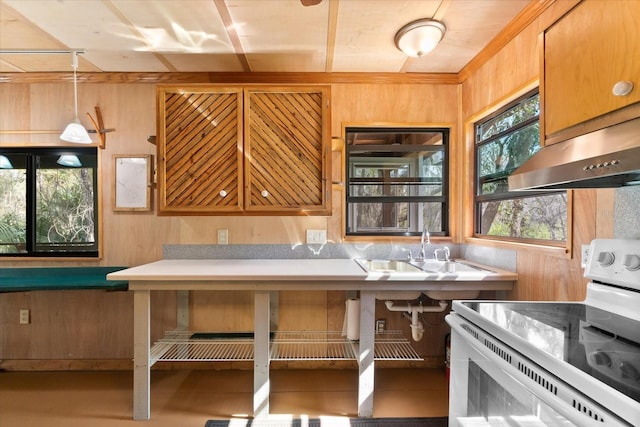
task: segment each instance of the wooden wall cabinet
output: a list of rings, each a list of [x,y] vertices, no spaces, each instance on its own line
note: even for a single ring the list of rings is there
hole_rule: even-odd
[[[266,214],[273,215],[330,215],[330,179],[329,86],[301,86],[253,86],[223,87],[208,85],[197,86],[159,86],[157,90],[158,126],[158,154],[159,214],[172,215]]]
[[[637,20],[640,15],[640,1],[584,0],[547,30],[544,34],[543,94],[544,130],[546,143],[551,143],[627,120],[637,114],[637,105],[640,100],[640,27]],[[619,81],[631,81],[635,86],[629,95],[619,96],[613,95],[613,86]],[[629,105],[634,107],[630,112]]]

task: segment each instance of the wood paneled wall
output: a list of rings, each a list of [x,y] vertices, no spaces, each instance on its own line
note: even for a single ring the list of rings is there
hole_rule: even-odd
[[[155,147],[146,141],[148,135],[156,135],[154,83],[102,83],[79,84],[79,109],[83,123],[90,124],[83,112],[92,112],[95,105],[100,106],[106,126],[117,130],[107,134],[106,149],[100,152],[103,235],[103,258],[96,262],[28,261],[0,260],[0,266],[95,265],[137,265],[162,258],[162,244],[214,244],[218,228],[228,228],[230,244],[273,243],[297,244],[304,242],[305,229],[328,229],[329,239],[338,242],[342,240],[343,195],[340,176],[333,176],[333,215],[328,217],[159,217],[153,213],[112,212],[113,154],[155,154]],[[575,4],[576,0],[562,0],[557,2],[484,64],[467,73],[462,83],[409,80],[405,82],[332,82],[332,137],[341,138],[345,124],[373,123],[448,124],[453,126],[452,157],[457,177],[452,186],[452,205],[453,241],[471,244],[484,244],[470,238],[468,220],[472,213],[468,156],[472,147],[468,130],[469,120],[502,103],[515,93],[539,78],[539,33]],[[7,366],[7,359],[130,359],[132,355],[132,297],[129,293],[90,291],[51,292],[0,294],[0,361],[0,366]],[[61,130],[73,115],[72,83],[0,83],[0,130]],[[584,298],[584,282],[578,259],[552,252],[524,249],[518,249],[519,283],[510,296],[515,299],[551,299],[572,300]],[[341,329],[345,292],[318,292],[307,294],[282,292],[279,296],[280,329]],[[230,330],[252,328],[252,296],[242,292],[225,294],[194,292],[191,304],[191,318],[193,329]],[[572,225],[574,253],[579,254],[579,246],[596,237],[610,237],[613,198],[610,190],[582,190],[573,192],[574,221]],[[153,339],[175,326],[175,295],[155,293],[152,300]],[[443,357],[442,338],[446,330],[441,315],[429,315],[426,339],[414,345],[421,355],[437,359]],[[26,144],[60,145],[57,133],[45,135],[0,134],[0,145]],[[379,307],[379,317],[388,318],[388,327],[403,329],[410,337],[409,322]],[[18,311],[25,308],[31,309],[32,324],[18,325]],[[333,165],[334,175],[341,175],[341,168]],[[340,153],[334,153],[334,160],[341,160]]]
[[[596,206],[606,206],[612,210],[612,190],[575,190],[569,192],[573,210],[573,222],[569,225],[572,242],[570,253],[565,254],[562,250],[544,250],[527,247],[517,248],[517,270],[519,277],[518,284],[508,297],[520,300],[583,300],[586,292],[586,284],[580,264],[580,249],[582,244],[588,244],[592,239],[612,237],[612,215],[597,215]],[[541,41],[540,34],[549,26],[579,2],[576,0],[557,1],[535,21],[516,36],[500,51],[479,68],[462,83],[461,124],[464,130],[463,140],[468,158],[473,156],[473,122],[488,114],[515,97],[524,90],[537,86],[540,75]],[[468,180],[460,192],[464,195],[466,211],[472,211],[471,199],[473,194],[472,182]],[[471,216],[466,216],[464,235],[468,244],[484,244],[476,239],[472,239]]]

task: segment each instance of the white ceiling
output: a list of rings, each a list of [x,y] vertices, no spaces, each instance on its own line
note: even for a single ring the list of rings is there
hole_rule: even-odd
[[[467,64],[508,24],[529,4],[531,0],[323,0],[316,6],[303,6],[300,0],[0,0],[0,49],[87,49],[80,57],[79,71],[101,72],[372,72],[457,73]],[[448,27],[444,38],[434,51],[420,58],[408,58],[394,47],[394,35],[405,23],[422,18],[434,18],[442,21]],[[46,72],[71,70],[70,55],[41,54],[0,54],[0,72]]]

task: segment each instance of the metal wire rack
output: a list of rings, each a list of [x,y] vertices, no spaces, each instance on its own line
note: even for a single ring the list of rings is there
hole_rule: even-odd
[[[160,361],[253,361],[253,339],[245,334],[224,336],[224,334],[213,334],[213,338],[207,337],[207,334],[202,334],[203,338],[194,338],[194,331],[175,330],[166,333],[165,337],[156,342],[151,350],[151,364]],[[269,360],[357,360],[358,343],[347,339],[338,331],[279,331],[272,334]],[[386,331],[382,333],[377,333],[375,337],[374,356],[375,360],[409,360],[418,361],[422,359],[412,347],[401,331]]]

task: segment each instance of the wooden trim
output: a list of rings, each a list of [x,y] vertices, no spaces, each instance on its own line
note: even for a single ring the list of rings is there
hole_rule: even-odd
[[[133,371],[133,363],[132,359],[13,359],[0,361],[0,370],[18,372],[41,371]],[[245,361],[207,361],[171,362],[159,361],[154,364],[151,370],[161,371],[182,370],[253,370],[253,362]],[[271,361],[270,370],[293,369],[357,369],[357,360],[315,360],[281,361]],[[427,356],[421,361],[376,361],[376,368],[436,368],[442,366],[443,360],[442,356]]]
[[[527,243],[515,242],[511,241],[493,240],[488,238],[468,237],[464,241],[465,244],[501,248],[513,250],[525,250],[529,253],[538,252],[545,255],[565,258],[570,259],[571,257],[570,250],[564,247],[546,246]]]
[[[536,1],[531,1],[502,31],[480,52],[457,74],[461,83],[465,81],[487,62],[492,58],[510,42],[529,25],[533,22],[547,9],[557,0],[540,0]]]
[[[141,83],[156,84],[160,83],[177,84],[208,83],[243,84],[334,84],[338,83],[383,84],[434,84],[457,85],[459,81],[458,74],[454,73],[355,73],[347,72],[333,73],[311,72],[307,73],[287,72],[186,72],[147,73],[139,72],[134,73],[116,72],[88,72],[78,74],[78,82],[82,84],[87,83]],[[73,80],[73,74],[64,72],[36,73],[15,73],[0,73],[0,83],[61,83]]]
[[[338,0],[329,0],[329,17],[327,33],[328,34],[327,41],[326,50],[325,71],[328,72],[333,69],[334,56],[335,50],[335,43],[337,31],[338,11],[339,9]]]
[[[251,68],[241,42],[238,34],[236,30],[236,26],[230,14],[225,1],[223,0],[214,0],[215,6],[222,20],[228,36],[236,53],[238,59],[243,68],[243,70],[247,72],[251,71]]]

